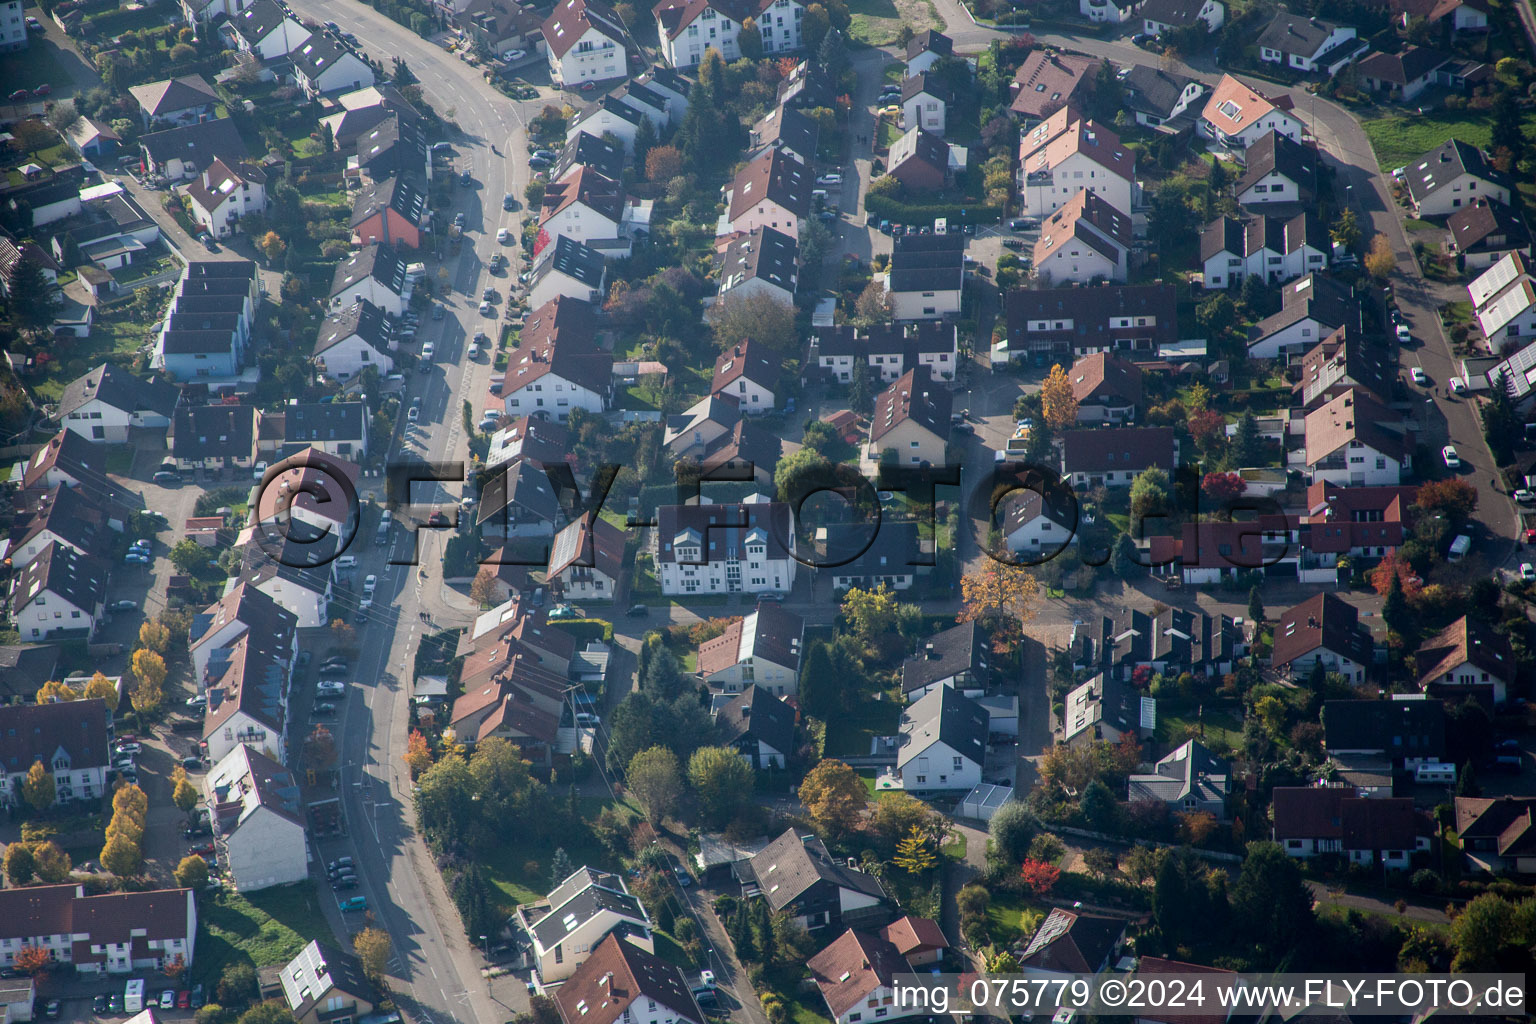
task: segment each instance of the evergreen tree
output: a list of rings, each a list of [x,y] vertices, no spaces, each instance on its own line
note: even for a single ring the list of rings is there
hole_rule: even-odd
[[[731,917],[728,930],[737,956],[744,964],[753,962],[757,951],[748,910],[748,902],[738,902],[735,913]]]
[[[1220,196],[1225,190],[1228,180],[1228,176],[1224,161],[1217,159],[1212,162],[1210,173],[1207,180],[1207,186],[1213,196]]]
[[[836,710],[838,685],[828,651],[828,644],[814,641],[809,647],[802,666],[799,695],[801,705],[807,715],[825,720]]]
[[[1239,423],[1233,442],[1232,452],[1239,468],[1260,466],[1263,455],[1263,441],[1259,435],[1256,417],[1251,412],[1245,412]]]
[[[868,415],[873,406],[873,394],[870,370],[866,359],[855,359],[849,393],[849,406],[852,411],[861,415]]]
[[[817,49],[817,59],[831,74],[835,79],[848,66],[848,56],[846,44],[840,31],[834,29],[827,32]]]
[[[1525,158],[1526,141],[1522,125],[1521,110],[1513,89],[1504,88],[1499,91],[1492,108],[1492,124],[1490,150],[1496,157],[1501,149],[1508,150],[1510,155],[1509,173],[1515,172],[1519,163]]]
[[[634,145],[634,157],[632,165],[637,168],[645,168],[647,155],[657,144],[659,140],[653,123],[648,115],[643,115],[637,130]]]
[[[1255,584],[1250,591],[1247,612],[1249,619],[1257,626],[1262,624],[1265,620],[1265,611],[1261,596],[1259,587]]]
[[[1476,779],[1473,765],[1470,760],[1463,764],[1459,774],[1456,789],[1456,796],[1472,798],[1480,796],[1481,791]]]
[[[45,327],[52,322],[61,304],[56,287],[48,280],[42,263],[33,255],[23,254],[13,268],[8,289],[11,320],[17,328],[38,330]]]
[[[551,863],[551,888],[556,887],[575,871],[573,864],[563,847],[559,847],[554,852]]]
[[[1128,534],[1121,533],[1113,549],[1111,567],[1116,576],[1128,581],[1137,578],[1146,572],[1146,567],[1140,564],[1137,557],[1138,553],[1134,542]]]
[[[1389,588],[1385,596],[1382,611],[1383,620],[1391,630],[1406,638],[1410,634],[1412,627],[1412,613],[1398,573],[1393,572],[1389,582]]]

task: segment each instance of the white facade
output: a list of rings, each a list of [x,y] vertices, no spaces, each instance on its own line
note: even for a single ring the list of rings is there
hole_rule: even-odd
[[[563,235],[586,245],[594,241],[615,239],[621,236],[621,223],[581,201],[570,203],[554,215],[543,221],[539,226],[553,238]]]
[[[916,95],[905,101],[902,106],[904,119],[902,123],[909,129],[916,126],[939,135],[944,135],[946,120],[946,104],[944,100],[930,93],[924,92]]]
[[[1197,16],[1201,21],[1205,22],[1207,32],[1216,32],[1225,22],[1225,7],[1216,0],[1205,0]],[[1143,31],[1150,35],[1159,35],[1163,32],[1177,27],[1147,17],[1143,19]]]
[[[28,602],[23,609],[14,616],[18,632],[24,640],[42,640],[57,631],[87,630],[93,634],[97,616],[101,615],[102,607],[98,604],[92,608],[82,608],[54,592],[45,590]]]
[[[364,299],[380,307],[392,317],[398,317],[403,314],[406,304],[406,296],[388,287],[381,281],[370,275],[360,279],[330,298],[330,307],[333,311],[347,309],[360,299]]]
[[[232,183],[226,191],[214,191],[206,193],[190,189],[185,192],[190,201],[193,218],[200,227],[216,239],[223,239],[236,234],[238,218],[250,214],[264,214],[268,206],[263,182],[243,179]],[[209,205],[203,205],[206,194]]]
[[[982,765],[970,757],[956,751],[943,741],[935,740],[922,750],[913,754],[898,770],[904,789],[910,792],[923,792],[937,790],[958,790],[968,792],[981,782]]]
[[[705,8],[672,38],[658,14],[658,33],[661,49],[668,63],[679,69],[692,68],[701,63],[708,48],[717,49],[728,63],[742,57],[738,38],[742,25],[725,12],[712,6]],[[775,0],[768,7],[753,15],[760,33],[765,54],[785,53],[802,47],[801,27],[806,5],[792,0]]]
[[[394,371],[394,361],[390,355],[381,352],[354,335],[328,348],[315,360],[327,375],[339,380],[350,378],[368,366],[376,367],[382,375]]]
[[[118,408],[98,399],[93,399],[63,417],[62,426],[93,442],[119,443],[126,442],[130,428],[166,429],[170,426],[169,418],[150,410],[131,411]]]
[[[897,321],[936,319],[958,315],[961,310],[963,288],[902,291],[890,291],[889,275],[885,275],[885,283],[893,310],[893,318]]]
[[[1509,205],[1510,197],[1508,189],[1469,172],[1464,172],[1434,191],[1415,204],[1415,215],[1421,218],[1448,216],[1457,209],[1471,205],[1480,198]]]
[[[1404,466],[1394,457],[1383,453],[1357,440],[1351,440],[1342,454],[1332,453],[1321,462],[1309,464],[1307,468],[1312,482],[1326,481],[1341,486],[1396,486],[1400,484]]]
[[[1079,14],[1090,22],[1119,24],[1130,20],[1140,6],[1139,0],[1127,0],[1126,6],[1121,6],[1114,0],[1079,0]]]
[[[759,228],[770,227],[797,240],[800,220],[794,212],[774,201],[764,198],[732,219],[729,212],[730,202],[726,202],[727,212],[717,232],[717,237],[734,232],[748,233]]]
[[[1066,525],[1054,521],[1042,512],[1004,535],[1009,550],[1030,554],[1053,551],[1072,541],[1074,532]],[[980,694],[966,691],[966,696],[980,696]]]
[[[298,618],[297,627],[302,628],[329,626],[328,607],[331,588],[329,575],[325,575],[324,591],[317,591],[278,574],[251,584]]]
[[[1321,66],[1316,63],[1316,58],[1323,56],[1345,41],[1356,38],[1357,32],[1353,26],[1339,25],[1332,27],[1327,37],[1308,53],[1288,52],[1261,46],[1259,50],[1260,59],[1266,62],[1281,64],[1294,70],[1310,72],[1320,70]]]
[[[54,780],[57,803],[62,804],[78,800],[98,799],[107,793],[106,778],[106,750],[101,750],[103,765],[75,765],[61,750],[53,762],[47,766]],[[31,768],[30,764],[13,771],[6,771],[0,785],[0,806],[17,807],[24,812],[31,812],[21,797],[21,787]]]
[[[1087,284],[1096,280],[1122,282],[1126,281],[1128,250],[1107,236],[1100,235],[1110,246],[1117,258],[1113,259],[1078,238],[1065,242],[1046,258],[1034,265],[1033,272],[1052,287],[1068,283]]]
[[[244,806],[231,826],[220,825],[220,837],[226,862],[236,889],[245,892],[305,880],[308,875],[306,835],[303,825],[280,807],[271,805],[252,776],[251,747],[240,743],[209,772],[204,782],[204,795],[209,807],[240,800]]]
[[[626,75],[626,51],[622,42],[608,36],[594,26],[588,28],[561,56],[555,45],[547,46],[546,53],[552,81],[558,85],[569,87],[583,82],[617,78]]]
[[[1327,269],[1327,254],[1312,246],[1303,244],[1290,253],[1279,253],[1265,247],[1246,256],[1223,249],[1206,260],[1203,268],[1204,286],[1208,289],[1222,289],[1240,285],[1245,276],[1262,277],[1271,284],[1290,280],[1312,272]]]
[[[739,549],[740,557],[730,558],[720,551],[710,552],[706,562],[701,539],[692,531],[684,531],[692,535],[686,542],[681,534],[674,544],[676,561],[657,560],[660,587],[663,594],[670,596],[737,593],[785,593],[793,589],[798,562],[787,553],[781,558],[769,557],[766,532],[760,529],[749,535]]]
[[[550,417],[562,423],[568,419],[571,409],[579,408],[591,413],[602,413],[604,409],[603,396],[584,386],[568,380],[553,372],[549,372],[515,390],[504,392],[502,400],[506,415],[515,418],[526,415]],[[535,310],[542,306],[542,301],[530,304]]]
[[[1278,171],[1272,170],[1236,196],[1238,203],[1243,206],[1257,205],[1269,203],[1294,203],[1302,201],[1301,189],[1297,183]]]
[[[344,51],[336,62],[318,72],[313,78],[303,75],[297,75],[297,82],[311,100],[317,100],[322,95],[339,91],[360,89],[375,84],[375,77],[371,68],[350,51]]]
[[[1185,86],[1174,106],[1168,111],[1165,117],[1152,115],[1140,110],[1135,111],[1135,119],[1138,124],[1149,127],[1154,127],[1177,118],[1208,93],[1208,87],[1197,79]]]
[[[1260,358],[1277,359],[1292,353],[1304,352],[1332,333],[1334,328],[1314,318],[1307,317],[1250,343],[1248,347],[1249,358]]]
[[[1025,209],[1030,216],[1045,217],[1054,213],[1086,188],[1120,211],[1133,210],[1133,181],[1110,170],[1079,151],[1067,157],[1047,170],[1031,172],[1024,176],[1022,195]]]
[[[5,0],[0,5],[0,53],[25,49],[29,43],[21,0]]]
[[[533,283],[528,296],[527,308],[536,310],[559,296],[577,299],[587,302],[600,302],[601,284],[595,288],[590,284],[563,272],[552,266],[548,271],[539,276]]]

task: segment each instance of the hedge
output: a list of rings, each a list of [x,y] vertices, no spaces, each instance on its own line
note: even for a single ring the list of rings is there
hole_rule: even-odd
[[[1001,207],[980,203],[952,203],[918,204],[907,203],[890,196],[868,195],[865,203],[866,211],[883,219],[902,224],[929,224],[940,218],[946,218],[954,225],[995,223],[1003,218]]]
[[[548,625],[571,632],[577,643],[582,646],[594,640],[612,645],[614,627],[612,623],[601,619],[578,619],[548,620]]]

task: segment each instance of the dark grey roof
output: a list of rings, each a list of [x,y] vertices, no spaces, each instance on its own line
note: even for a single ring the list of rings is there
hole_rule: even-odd
[[[314,80],[332,67],[342,58],[353,54],[350,49],[338,41],[331,38],[322,32],[314,32],[290,54],[295,72],[307,79]]]
[[[330,295],[335,296],[366,278],[372,277],[393,293],[403,295],[406,287],[407,260],[392,247],[375,243],[364,247],[351,257],[337,266],[334,276]]]
[[[556,905],[552,900],[550,912],[535,922],[532,929],[541,944],[550,950],[560,943],[569,932],[603,913],[611,913],[649,926],[648,917],[636,898],[620,889],[594,884],[580,888]]]
[[[166,330],[172,332],[226,332],[233,334],[239,327],[243,318],[243,313],[235,310],[212,312],[196,312],[177,308],[166,321]]]
[[[939,31],[928,29],[913,36],[906,45],[905,60],[911,61],[925,52],[931,51],[943,56],[950,56],[953,52],[953,43],[950,37]]]
[[[45,592],[57,594],[87,614],[92,614],[105,598],[106,567],[95,559],[80,555],[73,548],[51,541],[17,575],[12,588],[12,615],[16,614],[29,605],[35,597]],[[71,628],[69,620],[60,620],[60,627]],[[78,627],[85,628],[90,624],[82,620]]]
[[[1250,344],[1304,319],[1314,318],[1331,331],[1346,326],[1358,328],[1360,324],[1360,306],[1350,286],[1330,277],[1313,273],[1287,284],[1282,290],[1283,307],[1281,311],[1261,321],[1250,329]]]
[[[1285,54],[1292,54],[1313,57],[1338,25],[1319,19],[1281,12],[1269,24],[1256,40],[1259,47],[1275,50]]]
[[[227,117],[199,122],[145,135],[138,141],[153,162],[162,164],[172,159],[190,160],[200,173],[206,170],[217,157],[232,165],[247,159],[249,152],[233,121]]]
[[[701,547],[703,561],[726,559],[731,560],[742,557],[747,538],[757,531],[764,535],[767,560],[778,560],[790,557],[788,545],[792,539],[792,524],[789,506],[781,502],[746,503],[660,506],[657,511],[658,562],[677,562],[675,546],[681,534],[691,534],[693,542]]]
[[[367,169],[370,176],[377,179],[393,176],[415,178],[426,173],[430,158],[428,142],[423,132],[410,117],[392,111],[383,120],[356,138],[356,148],[359,164]]]
[[[1189,740],[1159,760],[1150,774],[1133,774],[1129,781],[1130,800],[1147,799],[1172,803],[1192,799],[1208,802],[1220,802],[1231,789],[1231,767],[1229,762],[1217,756],[1196,740]]]
[[[1288,218],[1253,216],[1244,220],[1222,217],[1206,226],[1201,238],[1201,260],[1207,260],[1224,251],[1237,256],[1250,256],[1266,249],[1277,253],[1288,254],[1308,245],[1325,254],[1331,250],[1331,239],[1314,213],[1307,211]]]
[[[1234,186],[1234,193],[1239,195],[1271,172],[1277,173],[1297,184],[1305,200],[1315,191],[1317,160],[1316,151],[1274,131],[1270,131],[1259,137],[1245,152],[1245,171]]]
[[[792,107],[776,107],[769,112],[752,127],[752,148],[756,151],[770,146],[786,150],[809,160],[815,159],[819,137],[819,124],[797,109]]]
[[[1193,79],[1146,64],[1135,64],[1123,80],[1126,96],[1126,105],[1132,109],[1164,118],[1170,117],[1174,108]],[[1198,9],[1203,0],[1191,0]],[[1170,0],[1174,3],[1183,3],[1185,0]]]
[[[288,444],[313,444],[337,441],[361,441],[367,436],[368,426],[367,406],[361,402],[336,402],[311,404],[291,404],[284,407],[284,442]]]
[[[477,515],[477,524],[503,517],[503,510],[511,508],[510,516],[519,521],[536,518],[555,523],[560,517],[559,499],[545,471],[525,460],[519,460],[504,467],[503,472],[487,483],[483,489]]]
[[[820,839],[813,835],[800,836],[795,829],[789,829],[748,861],[750,868],[764,896],[774,911],[784,910],[819,882],[824,881],[883,900],[886,894],[874,876],[847,867],[833,859]]]
[[[313,354],[318,355],[339,343],[355,336],[380,353],[387,353],[393,336],[393,326],[381,307],[377,306],[365,299],[359,299],[346,309],[330,314],[322,324],[315,343]]]
[[[232,353],[235,347],[236,339],[234,332],[230,330],[204,329],[170,329],[161,334],[160,346],[163,352],[169,354],[219,354]]]
[[[178,313],[183,312],[198,314],[207,314],[242,313],[245,307],[245,292],[200,293],[195,287],[190,291],[184,286],[182,292],[175,298],[175,308]]]
[[[1119,428],[1075,429],[1062,432],[1063,468],[1066,473],[1096,473],[1112,471],[1141,470],[1155,467],[1171,474],[1174,469],[1176,436],[1172,427],[1123,427]]]
[[[1363,77],[1376,79],[1404,86],[1426,76],[1452,59],[1448,54],[1433,48],[1409,45],[1400,52],[1392,54],[1377,52],[1369,55],[1357,63],[1357,71]]]
[[[23,644],[0,644],[0,686],[0,696],[7,699],[21,697],[31,700],[36,692],[46,681],[61,678],[58,672],[60,648],[52,644]]]
[[[1414,202],[1420,202],[1449,185],[1464,172],[1507,188],[1512,187],[1508,176],[1496,170],[1481,150],[1458,139],[1451,139],[1420,159],[1408,164],[1405,173],[1406,183]]]
[[[949,164],[949,147],[943,138],[920,127],[915,126],[889,146],[887,169],[891,172],[911,161],[916,160],[938,170],[941,174],[947,173]],[[943,238],[951,237],[947,236],[915,236]]]
[[[990,674],[990,639],[977,620],[948,628],[927,638],[913,657],[907,659],[902,666],[902,691],[909,693],[969,670],[975,687],[986,688]]]
[[[870,531],[863,527],[828,526],[828,561],[838,562],[821,570],[835,577],[852,577],[872,584],[877,578],[912,575],[917,572],[921,558],[918,531],[915,523],[882,522],[864,551],[849,559],[870,536]]]
[[[1410,699],[1374,700],[1330,700],[1324,702],[1322,712],[1326,748],[1330,751],[1380,751],[1394,757],[1438,757],[1445,750],[1445,722],[1444,705],[1439,699],[1415,695]]]
[[[1199,19],[1200,12],[1204,4],[1204,0],[1144,0],[1138,12],[1140,18],[1175,27],[1188,27],[1194,25]],[[1139,69],[1148,65],[1136,65]]]
[[[177,459],[196,460],[215,458],[251,458],[255,447],[257,411],[253,406],[235,405],[210,405],[180,408],[176,412],[173,431],[173,454]]]
[[[60,415],[67,415],[94,400],[99,400],[110,406],[127,412],[150,411],[169,417],[174,410],[179,392],[171,383],[155,379],[144,381],[110,363],[104,363],[69,383],[58,402]]]
[[[605,270],[604,258],[599,252],[568,236],[560,235],[548,249],[549,255],[542,255],[534,268],[533,279],[535,283],[551,272],[558,271],[595,290],[601,288]]]
[[[350,226],[355,227],[384,210],[393,210],[414,226],[421,227],[428,212],[427,196],[410,177],[389,177],[360,192],[353,203]]]
[[[797,287],[797,272],[798,246],[795,239],[770,227],[760,227],[733,240],[720,257],[719,276],[722,291],[748,280],[760,278],[793,294]]]
[[[715,721],[718,727],[728,741],[734,743],[744,740],[756,740],[787,756],[793,752],[794,742],[795,712],[793,708],[761,687],[750,685],[744,692],[734,698],[717,712]]]
[[[105,702],[99,699],[91,699],[30,705],[12,705],[0,709],[0,765],[6,773],[24,772],[38,760],[51,767],[56,757],[67,756],[72,770],[81,771],[95,767],[104,767],[110,763],[107,723],[108,714]]]
[[[610,142],[589,132],[580,131],[575,138],[566,144],[551,176],[551,181],[558,181],[564,178],[572,168],[582,166],[589,168],[614,182],[621,178],[626,161],[625,151],[623,145]]]
[[[962,287],[965,240],[961,234],[929,235],[912,234],[899,236],[894,240],[889,266],[890,290],[894,292],[956,290]]]
[[[250,5],[230,18],[230,23],[236,33],[249,45],[255,45],[283,23],[289,16],[287,12],[273,0],[254,0]],[[301,41],[303,35],[292,42]]]
[[[903,79],[901,89],[902,102],[904,103],[921,94],[927,94],[948,104],[953,98],[951,91],[945,81],[933,73],[923,72]]]
[[[945,685],[932,691],[908,707],[902,716],[900,731],[905,742],[898,752],[897,763],[898,769],[925,752],[936,742],[942,742],[955,752],[980,766],[984,765],[990,718],[987,710],[952,686]]]
[[[777,100],[779,106],[807,108],[830,107],[835,103],[837,85],[833,75],[823,64],[815,60],[804,60],[778,85]]]
[[[819,356],[852,356],[856,358],[867,358],[873,355],[900,355],[904,368],[916,365],[921,354],[947,352],[953,352],[957,344],[957,327],[937,321],[919,321],[905,324],[876,324],[862,330],[847,324],[812,328]]]
[[[186,265],[183,276],[188,280],[213,278],[222,279],[234,279],[249,283],[256,279],[257,273],[254,262],[246,259],[234,260],[190,260]]]

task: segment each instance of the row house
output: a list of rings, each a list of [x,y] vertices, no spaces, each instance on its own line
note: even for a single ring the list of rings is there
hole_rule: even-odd
[[[280,60],[296,50],[311,35],[311,31],[295,18],[287,8],[272,0],[253,0],[248,6],[220,26],[219,32],[232,49],[251,55],[263,62]]]
[[[1346,327],[1351,333],[1362,333],[1361,305],[1355,291],[1351,286],[1324,274],[1308,273],[1303,277],[1287,284],[1281,289],[1282,309],[1249,328],[1248,353],[1250,358],[1292,359],[1310,350],[1320,341]]]
[[[754,158],[769,149],[779,149],[808,166],[816,160],[819,141],[819,125],[802,111],[793,107],[774,107],[749,129],[748,155]]]
[[[873,476],[882,464],[913,466],[944,464],[951,423],[952,393],[932,379],[927,367],[919,366],[906,372],[876,398],[862,464],[865,474]]]
[[[1271,836],[1291,858],[1306,859],[1329,854],[1339,855],[1351,864],[1369,867],[1379,865],[1391,871],[1410,868],[1415,852],[1429,850],[1434,827],[1416,812],[1410,798],[1369,798],[1355,796],[1352,788],[1340,786],[1276,787],[1272,796],[1273,822]]]
[[[771,228],[797,240],[801,222],[809,215],[813,178],[809,168],[782,150],[772,149],[765,152],[745,165],[722,191],[725,210],[716,229],[716,238],[761,228]]]
[[[55,487],[25,490],[15,496],[12,521],[8,530],[0,533],[0,562],[12,570],[24,569],[51,545],[56,545],[92,562],[109,562],[117,543],[115,530],[110,526],[108,509],[82,488],[61,484]]]
[[[11,579],[8,597],[10,616],[20,636],[27,641],[43,640],[53,636],[85,638],[93,637],[105,611],[106,564],[90,556],[80,554],[75,548],[56,541],[48,541]]]
[[[1171,478],[1179,460],[1179,445],[1174,429],[1167,427],[1124,427],[1116,429],[1075,429],[1062,432],[1061,476],[1077,489],[1089,489],[1101,486],[1128,487],[1146,470],[1158,468]]]
[[[1336,583],[1338,554],[1313,550],[1305,542],[1304,533],[1289,516],[1268,514],[1252,521],[1207,521],[1184,525],[1178,536],[1158,535],[1149,537],[1145,546],[1153,574],[1166,579],[1177,578],[1187,585],[1194,586],[1240,580],[1245,574],[1259,570],[1269,577],[1288,578],[1307,583]]]
[[[1483,333],[1490,353],[1503,354],[1508,348],[1523,349],[1536,333],[1536,277],[1531,274],[1526,258],[1517,252],[1505,256],[1468,285],[1468,291],[1473,307],[1473,313]],[[1523,398],[1526,385],[1523,380],[1514,380],[1517,397]],[[1504,368],[1500,366],[1490,373],[1490,381]]]
[[[0,770],[5,774],[0,784],[0,804],[15,811],[27,807],[22,786],[33,766],[40,763],[53,781],[56,799],[60,804],[101,799],[108,792],[107,778],[113,757],[110,747],[112,715],[103,699],[86,699],[29,705],[13,704],[0,707]]]
[[[1294,433],[1304,433],[1304,417],[1352,388],[1363,392],[1383,405],[1391,402],[1399,368],[1396,356],[1383,341],[1369,339],[1362,333],[1347,325],[1330,334],[1304,354],[1299,361],[1300,375],[1292,390],[1290,430]]]
[[[142,971],[155,971],[177,962],[185,968],[193,967],[198,923],[193,890],[184,888],[90,895],[82,883],[0,889],[0,919],[11,922],[0,929],[0,963],[15,968],[15,955],[28,946],[46,950],[53,961],[88,975],[122,975]],[[14,913],[3,913],[8,906]]]
[[[869,367],[871,379],[887,384],[920,365],[926,367],[932,377],[942,380],[953,379],[958,365],[958,327],[937,321],[920,321],[906,324],[878,324],[862,329],[849,325],[814,327],[806,361],[836,382],[846,384],[851,382],[856,363],[862,361]]]
[[[182,381],[203,377],[229,378],[238,374],[249,358],[254,312],[260,301],[260,286],[254,263],[248,260],[194,261],[185,266],[172,298],[170,312],[156,338],[150,365]],[[220,295],[221,301],[190,303],[183,299],[200,299]],[[216,306],[222,313],[201,311]]]
[[[766,295],[786,306],[793,305],[798,279],[798,244],[794,238],[770,227],[762,227],[734,237],[720,253],[717,266],[718,296],[722,299],[729,295],[743,296]]]
[[[894,319],[899,322],[951,318],[960,315],[965,272],[965,237],[958,234],[930,235],[907,234],[895,237],[883,285],[890,302]],[[938,367],[940,373],[952,375],[952,368]]]
[[[795,556],[796,542],[788,504],[760,500],[731,504],[668,505],[658,508],[653,552],[662,592],[668,596],[737,593],[787,593],[792,590],[799,563]]]
[[[1171,285],[1113,285],[1087,288],[1013,289],[1005,296],[1006,338],[992,349],[991,360],[995,365],[1013,359],[1030,359],[1043,366],[1102,351],[1128,355],[1134,358],[1153,359],[1163,347],[1179,340],[1175,292]]]
[[[1322,561],[1330,558],[1380,559],[1395,552],[1410,535],[1416,488],[1400,486],[1341,486],[1323,479],[1310,485],[1306,493],[1307,509],[1299,519],[1297,538],[1302,548]]]
[[[309,875],[308,850],[298,782],[288,769],[250,744],[241,742],[215,764],[203,780],[203,795],[235,890],[249,892],[305,880]]]
[[[280,638],[268,638],[246,632],[230,645],[212,652],[208,665],[202,748],[207,761],[218,764],[241,744],[248,744],[276,762],[286,757],[290,721],[288,690],[294,662],[290,660],[291,648]]]
[[[1068,648],[1074,669],[1121,683],[1132,682],[1139,668],[1174,678],[1188,671],[1196,676],[1219,677],[1231,671],[1235,660],[1247,651],[1242,629],[1232,617],[1158,605],[1151,611],[1126,608],[1116,613],[1097,616],[1073,628]]]
[[[1239,286],[1245,277],[1258,277],[1269,284],[1280,283],[1312,272],[1326,269],[1332,242],[1319,218],[1311,212],[1305,212],[1288,219],[1264,216],[1251,217],[1243,220],[1222,216],[1207,226],[1202,233],[1200,255],[1203,266],[1204,285],[1208,290]]]

